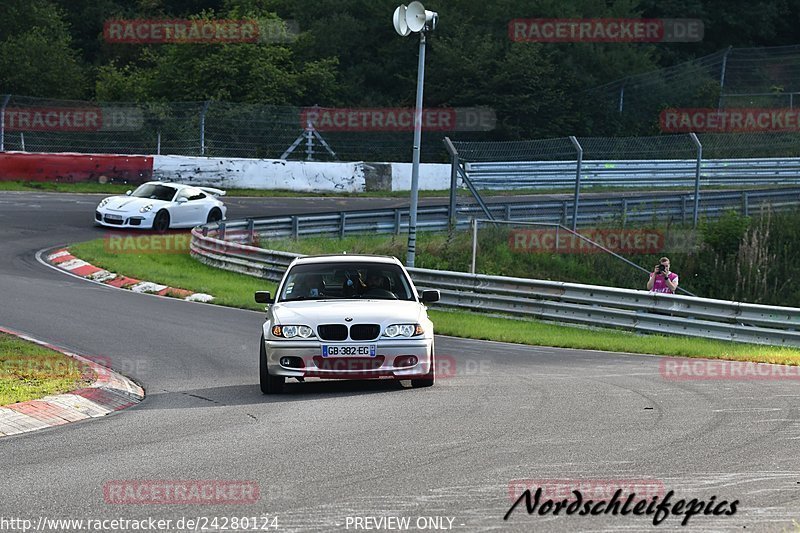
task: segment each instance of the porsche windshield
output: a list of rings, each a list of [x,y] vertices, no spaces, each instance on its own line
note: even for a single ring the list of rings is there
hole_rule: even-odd
[[[278,301],[340,299],[381,299],[414,301],[415,296],[406,277],[400,267],[390,263],[310,263],[296,266],[289,272]]]
[[[166,201],[171,201],[175,195],[176,189],[168,186],[157,184],[144,184],[137,188],[131,195],[132,197],[143,198]]]

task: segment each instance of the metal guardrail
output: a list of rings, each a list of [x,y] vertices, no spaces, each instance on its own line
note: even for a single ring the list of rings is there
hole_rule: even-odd
[[[415,268],[408,270],[418,287],[440,289],[442,296],[440,305],[459,309],[494,312],[602,327],[613,326],[637,332],[673,334],[733,341],[800,346],[800,309],[760,305],[581,284],[493,276]],[[403,209],[285,216],[210,224],[193,229],[190,247],[191,254],[200,261],[219,268],[275,281],[279,280],[289,263],[300,254],[265,249],[257,245],[260,238],[300,237],[306,235],[342,235],[354,233],[398,233],[404,229]],[[419,226],[432,231],[447,229],[449,220],[447,207],[428,207],[419,210]],[[787,201],[790,195],[785,191],[749,191],[755,198]],[[706,208],[720,210],[726,207],[725,200],[742,198],[739,193],[724,193]],[[504,204],[489,206],[513,217],[518,205]],[[480,216],[482,209],[474,206],[464,210],[474,216]],[[800,202],[800,190],[793,190],[793,206]],[[458,225],[467,225],[469,220],[459,220]]]
[[[691,187],[695,184],[697,159],[667,159],[663,160],[583,160],[580,166],[582,186],[647,187]],[[464,169],[475,187],[479,189],[537,189],[570,188],[576,184],[576,160],[557,161],[507,162],[464,162]],[[769,158],[765,159],[705,159],[701,162],[700,183],[704,186],[800,185],[800,158]]]
[[[600,327],[616,327],[632,331],[655,334],[674,334],[731,341],[793,346],[800,346],[800,308],[768,306],[599,286],[411,268],[409,272],[419,289],[438,289],[442,296],[439,305],[451,308],[484,312],[493,312]],[[197,228],[192,231],[191,254],[200,261],[215,267],[275,281],[279,280],[290,262],[300,254],[264,249],[244,243],[218,239],[219,229],[208,230],[205,226],[205,231]],[[229,226],[246,227],[248,222],[235,222]]]
[[[242,223],[229,222],[221,224],[240,235],[233,240],[247,237],[254,232],[263,236],[298,238],[307,235],[341,236],[364,233],[389,233],[400,234],[408,229],[408,208],[387,209],[269,217]],[[613,220],[619,221],[623,227],[629,222],[647,222],[656,219],[661,223],[674,222],[688,223],[693,217],[694,195],[690,193],[652,193],[633,196],[619,196],[582,199],[577,225],[585,227]],[[796,208],[800,203],[800,187],[736,191],[717,191],[704,193],[700,198],[699,209],[708,218],[716,218],[726,211],[735,210],[745,215],[755,213],[763,206],[770,205],[775,211]],[[573,200],[543,199],[532,202],[497,202],[484,205],[496,220],[521,220],[533,222],[562,223],[572,218]],[[446,231],[451,223],[447,206],[418,208],[418,230],[423,231]],[[468,229],[471,218],[485,218],[485,210],[477,205],[459,205],[453,218],[453,228]]]

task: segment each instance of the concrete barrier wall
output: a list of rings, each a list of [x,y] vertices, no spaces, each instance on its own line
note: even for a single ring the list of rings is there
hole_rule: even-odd
[[[410,190],[411,176],[411,163],[325,162],[290,161],[271,159],[217,158],[179,156],[154,156],[153,171],[154,179],[193,183],[228,188],[279,189],[306,192],[349,192]],[[450,166],[446,164],[420,164],[420,190],[437,190],[448,189],[450,184]]]
[[[184,156],[130,156],[102,154],[0,152],[0,180],[54,181],[65,182],[100,182],[113,181],[137,184],[153,179],[227,188],[245,188],[307,192],[410,191],[411,175],[411,163],[325,162],[290,161],[274,159],[220,158]],[[450,166],[446,164],[420,164],[419,190],[441,190],[450,188]]]
[[[185,183],[193,183],[224,188],[247,188],[273,190],[277,189],[308,192],[359,192],[365,190],[363,163],[288,161],[271,159],[219,158],[176,156],[154,156],[153,175],[155,179]]]
[[[135,156],[104,154],[50,153],[0,152],[0,181],[20,180],[29,181],[87,182],[104,183],[110,181],[122,181],[134,184],[142,183],[152,179],[153,158],[148,156]]]

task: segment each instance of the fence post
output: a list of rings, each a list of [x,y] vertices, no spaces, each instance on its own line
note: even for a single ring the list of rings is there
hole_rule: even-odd
[[[224,221],[219,223],[218,228],[218,235],[217,237],[221,240],[225,240],[226,224]]]
[[[729,46],[725,52],[723,58],[721,67],[720,84],[720,94],[718,102],[718,111],[722,106],[723,93],[726,73],[727,62],[728,56],[733,46]]]
[[[0,152],[5,151],[4,145],[4,141],[5,129],[4,130],[5,122],[5,112],[6,108],[11,96],[10,94],[5,94],[3,100],[2,105],[0,108]]]
[[[24,132],[20,132],[20,148],[22,152],[26,152],[25,145]]]
[[[443,142],[447,151],[451,156],[451,165],[450,188],[448,214],[449,223],[452,228],[456,223],[456,197],[458,174],[458,166],[460,165],[460,161],[458,153],[449,137],[445,136]]]
[[[620,91],[618,103],[618,113],[622,113],[623,111],[624,97],[624,88],[625,88],[624,84],[620,87]]]
[[[297,240],[299,236],[299,220],[298,216],[294,215],[293,215],[291,219],[292,223],[292,229],[291,227],[292,235],[292,239]]]
[[[695,175],[694,207],[693,220],[693,228],[696,228],[698,224],[699,212],[700,186],[700,178],[703,153],[702,146],[696,134],[692,132],[689,135],[692,141],[695,145],[697,149],[697,157]]]
[[[400,234],[401,222],[401,211],[398,207],[398,209],[395,209],[394,216],[394,232],[395,236]]]
[[[210,104],[210,101],[204,101],[200,116],[200,137],[201,151],[201,155],[205,155],[206,151],[205,140],[205,120],[206,114]]]
[[[160,127],[157,131],[157,149],[156,151],[157,155],[161,155],[161,130]]]
[[[340,239],[344,238],[346,225],[346,211],[345,213],[344,211],[340,213],[340,226],[339,237]]]
[[[576,176],[575,183],[575,187],[573,207],[573,213],[572,230],[576,232],[577,224],[580,190],[582,167],[583,151],[582,147],[575,136],[570,136],[569,138],[577,152]]]
[[[749,216],[749,196],[748,191],[743,191],[742,194],[742,202],[743,214],[745,217]]]

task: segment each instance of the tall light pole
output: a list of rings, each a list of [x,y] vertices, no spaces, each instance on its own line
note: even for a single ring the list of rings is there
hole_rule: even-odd
[[[410,202],[408,246],[406,266],[414,267],[415,262],[418,195],[423,102],[424,69],[426,40],[426,33],[434,30],[438,21],[438,13],[425,10],[424,6],[416,0],[407,6],[401,5],[396,8],[393,17],[393,24],[397,33],[404,37],[413,32],[420,34],[415,114],[414,119],[414,135],[412,161],[411,195]]]

